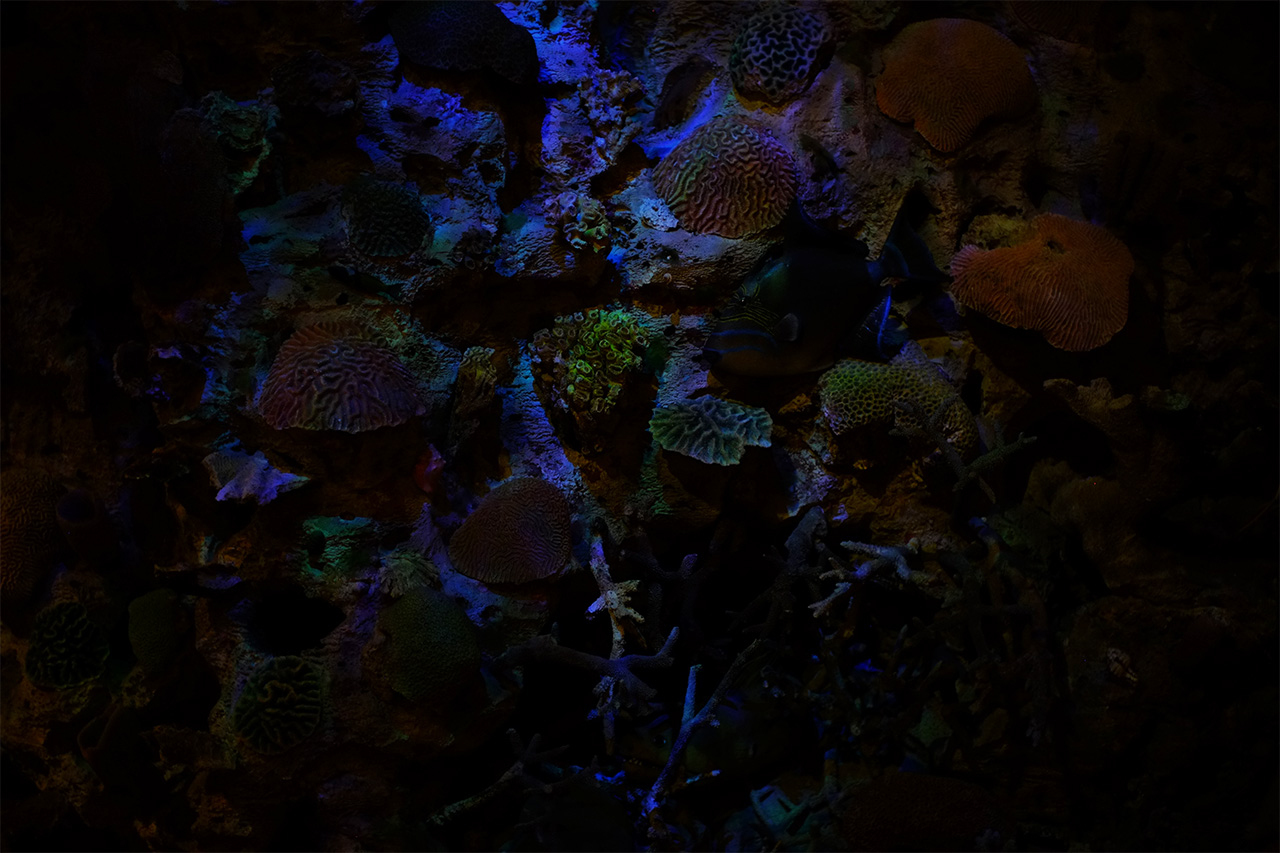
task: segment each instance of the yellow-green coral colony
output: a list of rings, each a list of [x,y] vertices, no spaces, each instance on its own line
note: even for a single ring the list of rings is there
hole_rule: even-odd
[[[656,408],[651,418],[649,428],[654,438],[663,449],[683,454],[710,464],[723,465],[738,465],[747,446],[769,447],[773,420],[766,410],[710,396]]]
[[[554,407],[562,411],[586,415],[600,415],[611,411],[622,392],[625,375],[642,368],[645,349],[649,341],[648,334],[636,317],[625,309],[593,310],[557,317],[552,328],[538,331],[533,338],[532,347],[535,377],[550,397]]]

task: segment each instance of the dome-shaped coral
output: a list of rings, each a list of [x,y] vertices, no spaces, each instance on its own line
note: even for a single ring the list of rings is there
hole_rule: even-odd
[[[44,687],[67,688],[78,686],[96,678],[101,674],[109,652],[108,642],[103,631],[90,617],[85,607],[77,602],[62,602],[46,608],[36,616],[26,661],[26,670],[33,682]]]
[[[431,699],[433,706],[440,707],[449,701],[469,676],[474,676],[480,666],[480,652],[474,629],[461,607],[443,593],[428,587],[417,587],[409,590],[383,611],[378,619],[378,628],[387,635],[386,660],[381,671],[393,690],[412,701]]]
[[[571,524],[569,503],[557,488],[546,481],[530,478],[515,478],[490,491],[454,534],[449,544],[449,556],[456,570],[467,576],[485,583],[519,584],[553,576],[564,567],[570,556]]]
[[[36,471],[8,470],[0,478],[0,592],[8,602],[16,604],[28,599],[46,571],[63,539],[56,516],[56,503],[64,490],[54,479]]]
[[[371,258],[394,258],[407,256],[418,250],[431,230],[430,218],[424,210],[418,192],[396,183],[363,177],[353,182],[344,189],[342,202],[348,238],[354,248]]]
[[[992,118],[1018,115],[1034,107],[1037,91],[1022,52],[1005,36],[985,24],[965,19],[936,19],[908,25],[884,51],[884,71],[876,82],[877,103],[882,112],[896,121],[910,122],[931,145],[942,152],[953,152],[965,144],[982,121]]]
[[[319,666],[298,656],[281,656],[266,662],[251,675],[236,704],[233,715],[233,728],[256,751],[267,755],[282,752],[294,746],[312,734],[319,722],[323,708],[324,674]]]
[[[952,260],[951,272],[955,280],[950,290],[956,301],[1006,325],[1040,331],[1052,346],[1069,351],[1083,351],[1102,346],[1126,324],[1129,283],[1135,264],[1127,247],[1103,228],[1054,214],[1044,214],[1033,219],[1031,236],[1016,246],[988,251],[966,245]]]
[[[296,428],[358,432],[401,424],[426,410],[419,400],[415,378],[389,348],[371,339],[369,331],[349,322],[326,322],[299,330],[282,346],[273,363],[257,405],[266,422],[275,429]]]
[[[770,447],[772,420],[767,411],[711,396],[703,397],[657,408],[653,413],[648,427],[662,449],[687,455],[706,463],[720,465],[738,465],[746,446]]]
[[[817,71],[817,60],[822,47],[831,37],[821,18],[805,10],[780,3],[769,3],[749,16],[733,42],[729,58],[729,71],[735,87],[743,95],[780,105],[797,97],[809,87]]]
[[[399,4],[392,13],[389,22],[390,32],[402,59],[432,68],[446,70],[472,71],[489,68],[505,78],[519,84],[537,82],[538,62],[536,46],[531,33],[509,20],[492,2],[407,2]]]
[[[796,179],[793,159],[784,146],[770,135],[735,116],[721,116],[695,129],[666,156],[653,171],[653,184],[684,228],[695,233],[712,233],[731,238],[749,236],[776,225],[785,215],[795,196]]]

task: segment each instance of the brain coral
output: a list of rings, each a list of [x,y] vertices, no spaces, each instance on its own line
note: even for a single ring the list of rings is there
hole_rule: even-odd
[[[382,611],[377,627],[388,636],[387,657],[382,672],[393,689],[413,702],[429,698],[438,706],[448,702],[467,677],[476,673],[480,664],[480,652],[473,627],[461,607],[446,595],[427,586],[411,589]]]
[[[486,583],[524,583],[552,576],[561,570],[569,559],[571,542],[569,503],[557,488],[544,480],[529,478],[515,478],[490,491],[454,534],[449,544],[449,554],[455,568],[464,575]]]
[[[63,602],[47,607],[36,616],[26,661],[26,671],[34,683],[45,687],[66,688],[77,686],[93,680],[101,674],[109,652],[107,638],[99,626],[91,620],[84,606],[76,602]]]
[[[736,89],[744,95],[780,105],[795,98],[807,89],[816,73],[819,51],[831,37],[821,19],[807,11],[778,3],[765,5],[749,16],[732,44],[729,60],[729,72]]]
[[[839,435],[857,427],[873,423],[901,423],[910,417],[893,405],[896,400],[908,400],[917,404],[925,413],[934,414],[943,404],[951,407],[941,423],[942,431],[962,454],[976,447],[978,439],[974,418],[955,394],[954,388],[914,342],[908,342],[889,364],[846,359],[838,363],[820,377],[818,387],[822,410],[833,432]]]
[[[1063,350],[1082,351],[1102,346],[1126,324],[1129,282],[1134,266],[1132,255],[1123,243],[1100,227],[1053,214],[1044,214],[1032,220],[1030,237],[1015,246],[987,251],[966,245],[952,260],[951,272],[955,280],[950,291],[957,301],[1006,325],[1040,331],[1051,345]]]
[[[132,600],[129,606],[128,636],[133,652],[144,669],[154,672],[162,670],[182,652],[182,628],[184,617],[177,595],[170,589],[158,589]]]
[[[358,250],[367,256],[375,258],[394,258],[409,255],[418,250],[431,230],[430,218],[423,209],[418,192],[396,183],[363,177],[351,183],[344,189],[342,202],[349,242]]]
[[[954,151],[966,143],[981,122],[990,118],[1019,115],[1033,107],[1037,91],[1021,51],[1001,33],[979,22],[963,19],[936,19],[908,25],[884,51],[885,69],[876,82],[877,103],[882,112],[894,120],[915,123],[915,127],[932,146],[943,152]]]
[[[680,453],[710,464],[731,465],[738,464],[747,445],[769,447],[772,421],[767,411],[710,396],[704,396],[697,399],[657,408],[650,419],[650,431],[662,448]]]
[[[275,429],[295,428],[359,432],[403,423],[426,410],[419,400],[415,378],[389,348],[370,339],[369,332],[352,322],[326,322],[299,330],[281,347],[265,381],[258,406],[266,422]]]
[[[472,71],[489,68],[505,78],[519,84],[536,82],[539,70],[536,43],[528,31],[512,22],[493,4],[486,2],[454,2],[408,2],[399,4],[390,17],[389,26],[392,37],[402,58],[421,65],[442,70]]]
[[[62,540],[55,507],[63,490],[56,481],[36,471],[8,470],[0,480],[0,591],[6,600],[19,604],[29,598],[53,559]]]
[[[653,172],[653,185],[685,229],[697,233],[712,233],[731,238],[744,237],[767,229],[781,221],[796,195],[796,177],[792,157],[783,145],[763,131],[735,116],[721,116],[699,127],[671,150]]]
[[[233,714],[233,728],[256,751],[267,755],[282,752],[301,742],[315,730],[321,717],[325,677],[319,666],[298,656],[281,656],[265,662],[251,675],[236,704]]]

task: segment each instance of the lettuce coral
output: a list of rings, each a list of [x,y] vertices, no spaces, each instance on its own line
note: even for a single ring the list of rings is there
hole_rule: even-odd
[[[649,426],[653,437],[663,449],[687,455],[706,463],[720,465],[738,465],[746,446],[769,447],[772,419],[766,410],[708,396],[657,408],[652,415]]]
[[[292,748],[314,732],[321,718],[324,694],[324,674],[319,666],[298,656],[282,656],[271,659],[255,670],[244,687],[233,713],[233,728],[255,750],[264,754],[276,754]]]

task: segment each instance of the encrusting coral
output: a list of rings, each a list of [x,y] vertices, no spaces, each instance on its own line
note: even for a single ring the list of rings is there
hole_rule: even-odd
[[[737,116],[720,116],[694,130],[653,169],[653,184],[684,228],[695,233],[711,233],[730,238],[745,237],[770,228],[782,221],[796,194],[795,162],[786,148],[768,133]]]
[[[771,3],[763,6],[749,16],[733,42],[729,58],[729,73],[738,92],[752,98],[762,99],[777,107],[804,93],[817,73],[818,55],[831,36],[822,19],[808,11],[780,3]]]
[[[423,585],[408,590],[382,611],[377,626],[387,637],[384,653],[386,658],[381,664],[381,675],[396,692],[413,702],[428,700],[438,709],[448,703],[469,676],[474,676],[480,666],[480,652],[472,625],[459,605],[439,591]]]
[[[298,331],[281,347],[264,384],[257,406],[267,423],[275,429],[300,428],[314,430],[335,430],[353,433],[401,424],[426,410],[419,400],[416,379],[390,349],[371,338],[370,332],[353,322],[324,322]]]
[[[530,478],[514,478],[490,491],[454,534],[449,543],[449,556],[456,570],[467,576],[485,583],[519,584],[551,577],[563,569],[570,556],[571,538],[570,506],[562,493],[548,481]]]
[[[769,447],[773,421],[766,410],[710,396],[704,396],[696,399],[659,407],[653,413],[649,426],[651,434],[663,449],[687,455],[706,463],[718,465],[734,465],[739,463],[747,446]]]
[[[1037,91],[1021,50],[998,31],[977,21],[947,18],[924,21],[908,25],[884,51],[885,69],[876,82],[877,104],[884,114],[897,121],[914,122],[916,129],[935,148],[944,153],[953,152],[967,143],[983,120],[1021,115],[1035,106]]]
[[[0,592],[13,604],[25,602],[32,594],[50,565],[62,540],[55,509],[56,503],[63,490],[55,480],[37,471],[9,470],[0,479]]]
[[[306,739],[315,731],[322,714],[324,698],[324,673],[318,665],[298,656],[282,656],[271,659],[255,670],[248,680],[235,706],[233,717],[233,728],[255,751],[265,754],[276,754],[289,749]]]
[[[41,686],[57,688],[70,688],[92,681],[102,673],[109,651],[106,635],[92,619],[84,606],[77,602],[61,602],[44,609],[36,616],[26,661],[26,670],[32,681]]]
[[[1031,233],[1016,246],[985,251],[970,244],[957,253],[950,264],[954,281],[950,290],[956,301],[1006,325],[1040,331],[1052,346],[1069,351],[1086,351],[1103,345],[1126,324],[1130,278],[1134,269],[1134,259],[1125,245],[1103,228],[1054,214],[1044,214],[1031,221]]]

